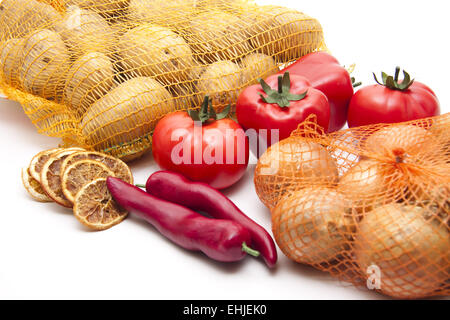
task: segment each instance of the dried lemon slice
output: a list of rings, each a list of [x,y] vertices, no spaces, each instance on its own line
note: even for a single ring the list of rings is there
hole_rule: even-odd
[[[99,178],[87,184],[76,194],[74,202],[73,211],[76,218],[84,225],[95,230],[104,230],[110,228],[124,220],[127,216],[128,212],[119,206],[114,200],[107,187],[106,180],[105,178]]]
[[[30,174],[33,178],[39,182],[40,182],[40,174],[44,165],[48,160],[51,156],[63,150],[62,148],[53,148],[55,149],[51,149],[43,151],[37,154],[33,157],[31,161],[28,169]]]
[[[63,206],[71,208],[72,204],[64,195],[62,190],[60,172],[62,163],[66,157],[70,155],[84,149],[76,148],[68,148],[54,154],[46,161],[41,171],[40,179],[42,187],[47,194],[57,203]]]
[[[115,176],[113,172],[104,164],[98,161],[93,160],[85,159],[76,162],[70,165],[67,169],[62,172],[61,180],[61,184],[63,193],[68,200],[73,203],[76,195],[83,186],[96,179],[101,178],[106,178],[109,176]]]
[[[87,159],[98,161],[103,163],[114,173],[116,177],[133,185],[133,176],[131,171],[129,167],[126,163],[119,159],[103,153],[90,151],[86,151],[84,152],[78,152],[71,155],[66,158],[63,163],[61,168],[61,172],[64,173],[69,166],[74,163],[80,160]]]
[[[25,188],[32,198],[40,202],[51,202],[52,200],[45,192],[42,187],[40,183],[29,174],[29,172],[28,168],[23,168],[22,171],[22,181]]]

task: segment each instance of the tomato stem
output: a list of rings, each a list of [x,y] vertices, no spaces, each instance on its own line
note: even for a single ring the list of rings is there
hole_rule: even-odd
[[[193,120],[197,122],[201,122],[201,124],[203,124],[212,119],[215,120],[221,120],[225,118],[229,115],[231,107],[231,105],[226,106],[223,111],[217,114],[212,104],[212,100],[206,95],[202,104],[200,111],[194,110],[189,110],[187,111],[189,115]]]
[[[358,81],[360,82],[356,82],[356,81],[355,77],[351,77],[352,84],[353,88],[356,88],[362,85],[362,82]]]
[[[375,73],[373,73],[374,78],[376,82],[380,85],[384,86],[392,90],[405,91],[409,89],[414,82],[415,80],[410,77],[409,73],[407,73],[404,69],[403,72],[404,77],[401,83],[399,83],[399,79],[400,67],[396,67],[395,74],[394,76],[390,76],[388,75],[384,72],[382,72],[382,82],[379,81]]]
[[[395,74],[394,81],[398,83],[400,71],[401,70],[400,67],[397,66],[395,72]]]
[[[285,72],[283,76],[278,76],[278,86],[277,90],[272,89],[264,80],[260,79],[259,81],[264,92],[267,96],[260,94],[261,99],[266,103],[273,104],[278,104],[282,108],[290,106],[290,101],[299,101],[305,98],[307,94],[307,90],[301,94],[294,94],[290,92],[291,87],[290,76],[289,72]]]
[[[283,77],[280,75],[278,78],[278,93],[282,94],[283,92]]]

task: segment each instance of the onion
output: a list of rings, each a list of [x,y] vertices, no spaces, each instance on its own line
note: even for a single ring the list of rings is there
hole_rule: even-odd
[[[379,155],[391,157],[400,161],[405,161],[407,157],[412,155],[417,156],[432,153],[439,149],[439,146],[432,133],[420,127],[413,125],[396,125],[380,129],[368,137],[365,143],[365,148],[369,155]]]
[[[392,185],[393,169],[390,165],[384,165],[377,161],[371,160],[362,160],[355,165],[341,177],[337,190],[352,200],[354,207],[358,213],[363,214],[371,210],[375,207],[383,204],[383,202],[391,202],[396,198],[395,189]]]
[[[355,240],[355,256],[363,275],[367,275],[368,267],[377,266],[381,272],[380,279],[380,292],[398,298],[419,298],[433,295],[445,281],[449,280],[450,264],[450,235],[447,228],[426,219],[426,209],[416,206],[397,204],[390,204],[375,209],[366,215],[359,225],[358,235]]]
[[[440,142],[441,146],[440,151],[446,162],[450,164],[450,130],[448,130],[448,124],[450,121],[450,113],[441,116],[437,122],[438,123],[433,124],[429,130],[430,133],[433,134],[436,139]]]
[[[433,219],[434,219],[440,223],[450,226],[450,164],[446,163],[442,165],[434,168],[435,175],[424,173],[416,177],[415,181],[408,186],[408,196],[411,202],[421,206],[427,209],[427,217]]]
[[[437,136],[430,131],[415,125],[394,125],[377,131],[368,137],[364,144],[365,154],[365,159],[372,159],[380,164],[383,169],[382,175],[384,184],[382,188],[386,188],[389,197],[388,201],[418,202],[422,202],[427,195],[435,187],[438,182],[445,181],[439,176],[446,176],[448,181],[450,170],[443,168],[447,165],[446,160],[441,151],[442,147]]]
[[[355,228],[355,223],[349,214],[350,210],[344,196],[333,189],[321,187],[300,190],[281,200],[272,212],[273,233],[280,248],[289,258],[298,262],[317,266],[317,265],[338,260],[350,249],[350,245]]]
[[[322,186],[335,186],[338,179],[338,173],[336,163],[325,148],[318,144],[307,140],[301,137],[291,137],[271,146],[261,157],[256,167],[254,180],[256,191],[260,199],[267,207],[272,208],[277,204],[278,200],[288,192],[298,190],[307,186],[321,185]]]

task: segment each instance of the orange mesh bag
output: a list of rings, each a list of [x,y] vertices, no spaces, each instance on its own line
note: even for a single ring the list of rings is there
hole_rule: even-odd
[[[257,80],[277,72],[280,67],[314,51],[326,49],[321,26],[317,20],[295,10],[273,6],[259,6],[247,0],[220,1],[215,0],[1,0],[0,5],[0,88],[8,98],[19,102],[40,133],[62,138],[65,146],[75,145],[112,154],[125,160],[133,160],[150,149],[152,132],[158,120],[170,112],[199,107],[205,95],[210,96],[217,111],[221,111],[228,104],[234,106],[240,91]]]
[[[259,160],[255,172],[254,182],[258,196],[271,210],[273,232],[276,240],[283,253],[296,262],[309,265],[357,286],[365,286],[392,297],[411,299],[450,294],[450,113],[438,117],[397,124],[368,126],[327,134],[315,123],[315,115],[307,119],[289,138],[271,146]]]

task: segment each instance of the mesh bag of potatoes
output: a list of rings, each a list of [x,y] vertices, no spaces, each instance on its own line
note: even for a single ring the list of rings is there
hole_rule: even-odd
[[[1,0],[0,5],[0,87],[8,98],[19,102],[40,133],[62,138],[65,146],[75,145],[108,153],[127,161],[138,157],[151,148],[151,135],[157,121],[171,111],[198,108],[205,95],[210,96],[217,111],[221,111],[228,104],[234,105],[240,90],[256,81],[278,71],[281,66],[314,51],[325,49],[322,27],[317,20],[295,10],[274,6],[259,6],[247,0],[37,0]]]
[[[254,180],[258,196],[271,211],[273,232],[278,245],[286,256],[299,263],[312,266],[357,286],[366,286],[391,297],[409,299],[450,294],[450,113],[438,117],[400,124],[366,126],[325,135],[311,116],[289,138],[271,146],[259,160],[256,168]]]

